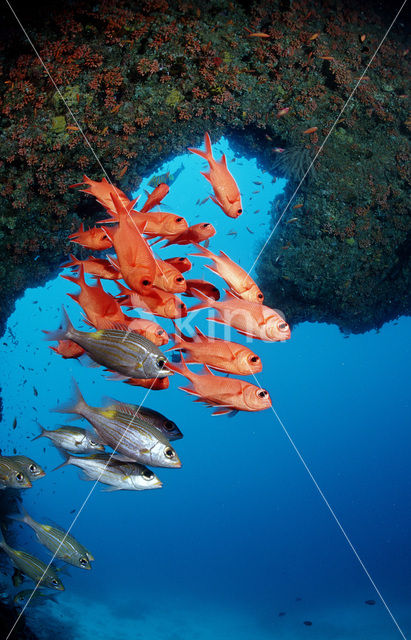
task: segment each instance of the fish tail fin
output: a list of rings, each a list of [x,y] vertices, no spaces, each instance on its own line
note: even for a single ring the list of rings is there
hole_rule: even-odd
[[[208,133],[206,131],[204,138],[205,146],[206,150],[204,151],[199,149],[193,148],[188,148],[189,151],[198,155],[208,161],[212,160],[213,159],[211,143],[210,137]]]
[[[58,406],[51,410],[54,412],[61,413],[69,413],[81,415],[88,406],[84,399],[78,386],[73,377],[72,380],[72,384],[73,396],[71,400],[67,403]]]
[[[168,362],[167,367],[174,372],[184,376],[185,377],[192,382],[194,381],[195,375],[192,371],[190,371],[183,357],[181,357],[181,361],[180,365],[177,365],[173,363]]]
[[[82,262],[72,254],[69,254],[70,261],[61,265],[60,264],[60,268],[64,268],[68,267],[77,266]]]
[[[58,450],[60,454],[64,459],[63,462],[53,469],[52,471],[58,470],[59,469],[70,464],[71,463],[71,459],[72,457],[65,451],[61,449],[58,449]]]
[[[32,439],[32,441],[36,440],[42,437],[45,437],[46,433],[46,429],[39,424],[38,425],[40,428],[40,433]],[[52,349],[54,348],[52,347],[51,347]]]
[[[17,513],[8,514],[7,517],[12,520],[22,522],[27,524],[30,525],[30,523],[34,522],[26,510],[21,504],[19,507],[20,511],[21,512]]]
[[[193,311],[212,307],[215,305],[215,301],[204,294],[200,291],[194,288],[191,289],[191,290],[193,294],[196,298],[199,298],[202,302],[189,308],[188,311]]]
[[[54,331],[43,331],[46,335],[45,340],[50,341],[55,341],[71,339],[74,334],[75,334],[75,330],[63,305],[62,308],[62,327]]]

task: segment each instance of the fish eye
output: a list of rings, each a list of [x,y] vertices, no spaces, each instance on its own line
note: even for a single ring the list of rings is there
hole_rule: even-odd
[[[175,453],[173,449],[169,447],[167,447],[164,452],[166,457],[170,459],[174,458],[175,457]]]
[[[162,357],[158,358],[157,363],[158,368],[162,369],[165,366],[166,360],[165,358],[160,358]]]
[[[15,474],[17,475],[15,476],[18,482],[22,482],[24,479],[24,478],[23,474],[19,472],[19,473]]]
[[[288,324],[284,322],[283,322],[278,325],[278,326],[280,330],[284,330],[288,329]]]
[[[242,213],[242,209],[239,209],[238,208],[237,213],[241,214]]]
[[[178,306],[179,309],[183,309],[184,308],[184,304],[182,303],[181,302]]]
[[[53,585],[57,586],[59,583],[59,581],[55,578],[54,577],[51,581]]]
[[[164,331],[163,329],[159,329],[156,331],[156,335],[163,335]]]
[[[144,469],[142,473],[143,478],[146,480],[152,480],[154,477],[154,473],[148,469]]]
[[[255,356],[251,356],[250,359],[251,362],[255,363],[259,361],[259,357],[254,355]]]
[[[176,282],[181,282],[185,279],[181,276],[180,276],[176,278]]]
[[[143,286],[149,286],[151,284],[150,280],[145,279],[145,280],[142,281]]]
[[[164,426],[167,431],[171,431],[174,427],[174,423],[170,421],[166,421],[164,424]]]
[[[185,257],[181,257],[177,260],[182,261],[186,260],[185,259]]]
[[[97,446],[99,443],[95,441],[91,440],[89,440],[89,444],[92,446]]]
[[[87,566],[88,564],[88,559],[84,557],[81,557],[79,560],[80,565],[83,566]]]
[[[263,390],[260,390],[257,394],[259,398],[264,398],[268,395],[267,391]]]
[[[260,299],[264,299],[262,298],[264,297],[262,293],[260,293],[256,296]]]
[[[205,223],[201,226],[203,226],[203,228],[205,228],[211,225],[209,224],[211,223]]]
[[[177,218],[176,217],[176,222],[182,222],[183,220],[183,218],[181,217]]]
[[[29,467],[30,472],[35,473],[37,470],[37,466],[34,464],[30,464]]]

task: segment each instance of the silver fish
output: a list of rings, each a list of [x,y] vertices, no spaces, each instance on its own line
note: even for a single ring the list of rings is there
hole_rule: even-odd
[[[11,456],[4,456],[11,461],[15,461],[21,468],[23,472],[27,475],[31,482],[41,478],[45,476],[45,471],[41,468],[39,464],[30,458],[26,456],[22,455],[15,455]]]
[[[105,450],[97,435],[92,432],[82,428],[69,426],[63,426],[58,429],[52,430],[46,430],[40,424],[41,433],[32,440],[36,440],[42,437],[46,437],[50,439],[56,447],[61,448],[71,453],[80,454],[91,453],[99,451],[101,452]]]
[[[24,522],[34,530],[40,543],[50,550],[54,556],[76,567],[87,569],[92,569],[89,560],[93,558],[89,551],[72,536],[59,528],[37,522],[31,517],[23,507],[20,507],[22,514],[9,514],[8,517],[17,521]]]
[[[166,366],[167,359],[157,346],[145,337],[133,331],[121,330],[100,330],[92,332],[77,331],[72,324],[63,306],[63,328],[53,332],[46,332],[46,340],[71,340],[78,344],[84,349],[94,362],[104,366],[126,378],[137,378],[141,379],[154,378],[162,378],[168,376],[172,373]]]
[[[40,582],[43,585],[49,588],[64,591],[64,586],[57,574],[56,568],[51,565],[49,566],[41,560],[30,554],[24,551],[16,550],[10,547],[6,542],[0,529],[0,546],[9,557],[15,567],[24,574],[36,583]]]
[[[107,402],[113,405],[118,405],[120,412],[122,407],[125,407],[127,411],[136,414],[140,417],[145,419],[151,426],[159,430],[170,441],[181,439],[183,434],[175,423],[159,412],[149,408],[132,404],[118,402],[118,401],[107,397]]]
[[[151,466],[169,467],[178,468],[182,466],[177,454],[166,437],[157,429],[152,427],[145,419],[140,417],[133,405],[121,405],[121,412],[117,404],[101,408],[87,405],[79,389],[73,380],[75,395],[74,403],[54,409],[58,412],[79,414],[91,423],[103,443],[109,446],[119,453],[134,461]]]
[[[0,489],[11,488],[23,489],[32,487],[32,484],[27,474],[22,470],[21,465],[5,456],[0,456]]]
[[[33,589],[26,589],[19,592],[14,596],[13,601],[16,607],[23,607],[27,605],[27,603],[29,607],[37,607],[45,604],[49,601],[57,602],[56,595],[43,592],[38,589],[33,593]]]
[[[88,479],[92,480],[96,480],[111,487],[105,491],[127,490],[140,490],[162,488],[162,483],[158,478],[151,470],[144,466],[134,462],[120,460],[110,454],[92,454],[94,455],[82,457],[67,456],[65,461],[55,469],[57,469],[70,464],[83,469]]]

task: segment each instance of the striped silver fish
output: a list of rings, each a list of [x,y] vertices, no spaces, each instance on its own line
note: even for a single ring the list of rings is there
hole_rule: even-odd
[[[126,407],[129,412],[138,413],[138,416],[145,419],[151,426],[159,430],[170,441],[177,440],[183,438],[183,434],[175,423],[159,412],[149,408],[132,404],[122,403],[116,400],[109,398],[107,398],[108,403],[119,406],[119,410],[121,411],[121,407]]]
[[[162,378],[173,374],[166,366],[167,359],[157,346],[144,336],[129,330],[100,330],[92,332],[84,332],[75,330],[63,306],[63,328],[53,332],[46,332],[48,340],[71,340],[80,345],[95,362],[106,367],[110,370],[116,372],[125,378],[136,378],[140,379],[157,378]]]
[[[66,413],[75,413],[85,418],[91,423],[103,443],[115,449],[115,451],[133,461],[152,466],[178,468],[182,465],[177,454],[166,437],[157,429],[152,427],[145,419],[140,417],[134,409],[134,405],[121,405],[121,412],[116,404],[105,408],[92,407],[87,404],[73,379],[73,384],[75,392],[75,398],[72,404],[56,408],[55,411]]]
[[[40,543],[50,550],[55,557],[77,567],[87,569],[91,569],[90,560],[95,560],[89,551],[72,536],[59,528],[37,522],[31,517],[23,507],[21,507],[21,514],[8,514],[8,518],[18,521],[23,522],[32,528],[35,532]]]
[[[96,434],[83,428],[68,426],[63,426],[58,429],[52,430],[46,430],[40,424],[41,433],[32,440],[44,437],[49,438],[55,446],[71,453],[80,454],[91,453],[99,451],[104,451],[104,446],[100,441]]]
[[[158,478],[151,470],[144,466],[135,462],[121,460],[109,454],[94,454],[89,456],[79,457],[68,455],[63,463],[56,468],[57,469],[70,464],[78,467],[84,470],[87,479],[95,480],[111,486],[104,491],[129,490],[140,490],[162,488],[162,483]]]
[[[33,589],[26,589],[19,592],[14,596],[13,601],[16,607],[24,607],[27,603],[29,607],[37,607],[45,604],[49,601],[57,602],[56,595],[43,592],[38,589],[33,593]]]
[[[0,529],[0,546],[9,557],[15,567],[24,574],[36,583],[40,582],[42,585],[55,590],[64,591],[64,586],[57,574],[56,568],[51,565],[49,566],[41,560],[30,554],[24,551],[16,550],[10,547],[6,542]]]
[[[45,471],[41,468],[39,464],[30,458],[26,456],[22,455],[14,455],[12,456],[3,456],[6,458],[17,463],[30,480],[30,481],[34,481],[41,478],[45,476]]]
[[[0,456],[0,489],[11,488],[23,489],[32,487],[32,484],[27,474],[22,469],[20,464],[15,461],[11,460],[6,456]]]

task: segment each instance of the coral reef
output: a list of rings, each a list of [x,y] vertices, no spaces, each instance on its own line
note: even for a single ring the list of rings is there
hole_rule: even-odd
[[[67,251],[66,236],[78,226],[79,218],[88,222],[96,220],[92,204],[66,188],[86,173],[94,179],[102,178],[102,166],[125,192],[138,187],[142,176],[171,155],[199,144],[206,128],[214,138],[225,133],[248,155],[257,155],[263,168],[289,177],[287,193],[292,194],[308,159],[316,154],[394,16],[390,9],[378,10],[367,1],[360,12],[355,3],[261,0],[253,3],[212,0],[206,3],[159,0],[103,0],[95,2],[63,2],[40,6],[19,16],[57,86],[53,85],[6,5],[2,9],[2,43],[0,51],[1,185],[0,214],[0,318],[3,322],[26,287],[46,280]],[[304,205],[293,213],[294,201],[284,216],[256,269],[269,301],[284,309],[293,323],[306,319],[336,323],[345,331],[363,331],[410,310],[410,219],[406,205],[409,121],[406,109],[407,47],[401,18],[384,42],[315,163],[315,177],[301,185],[297,200]],[[92,154],[79,129],[79,123],[96,155]],[[272,219],[281,215],[281,203],[276,203]],[[275,149],[286,148],[283,161]],[[261,31],[270,37],[250,36]]]

